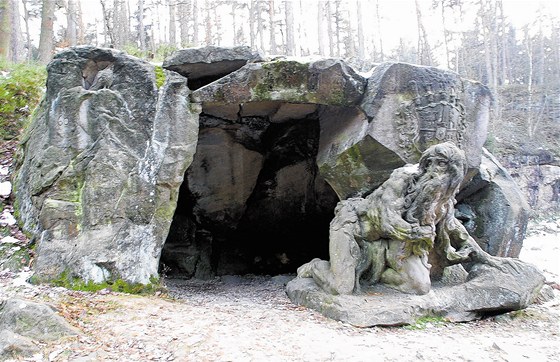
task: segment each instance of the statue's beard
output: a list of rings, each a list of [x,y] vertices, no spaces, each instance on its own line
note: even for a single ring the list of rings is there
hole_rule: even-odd
[[[405,199],[405,212],[404,219],[410,223],[425,226],[429,225],[434,226],[438,223],[443,215],[443,207],[454,197],[456,190],[462,180],[455,175],[447,173],[440,173],[428,171],[412,178],[409,185]]]

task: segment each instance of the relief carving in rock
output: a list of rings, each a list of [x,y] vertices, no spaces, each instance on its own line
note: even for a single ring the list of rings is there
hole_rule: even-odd
[[[439,83],[439,90],[435,91],[431,83],[425,83],[419,86],[417,81],[409,81],[409,91],[415,97],[411,100],[402,102],[396,113],[396,126],[399,136],[398,145],[404,152],[405,156],[409,157],[416,153],[420,153],[431,145],[447,141],[451,141],[461,148],[463,144],[464,134],[466,127],[465,107],[454,87],[446,87],[443,81]]]

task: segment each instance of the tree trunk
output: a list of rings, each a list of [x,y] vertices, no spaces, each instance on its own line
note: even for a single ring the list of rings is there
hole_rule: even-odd
[[[329,44],[329,56],[334,56],[334,46],[335,46],[333,37],[332,20],[332,11],[331,2],[327,1],[326,5],[327,19],[327,29]]]
[[[198,46],[199,44],[198,20],[198,0],[194,0],[193,2],[192,15],[193,38],[193,46]]]
[[[111,46],[115,43],[115,39],[114,34],[111,18],[111,14],[107,8],[106,0],[100,0],[100,3],[102,8],[104,28],[105,29],[104,34],[104,43],[107,45],[108,42],[110,47]]]
[[[286,55],[295,55],[294,27],[293,4],[291,1],[286,1],[285,4],[286,28]]]
[[[335,20],[335,24],[336,44],[336,56],[339,57],[341,56],[341,45],[342,41],[341,34],[342,36],[341,25],[340,0],[336,0],[335,3],[335,11],[333,15]]]
[[[256,0],[251,0],[248,10],[249,12],[249,30],[250,34],[249,35],[251,48],[254,49],[255,47],[256,40],[255,29],[255,24],[256,4]]]
[[[12,6],[13,4],[11,0],[0,0],[0,59],[9,59],[11,54],[10,53],[10,44],[12,29]]]
[[[365,44],[364,35],[363,22],[362,9],[361,5],[362,5],[361,1],[357,0],[356,3],[357,21],[358,43],[358,49],[357,54],[360,59],[364,59],[365,57]]]
[[[139,47],[141,51],[145,51],[146,49],[146,38],[145,34],[144,17],[144,0],[138,0],[138,19],[137,17],[138,25],[138,35]]]
[[[54,43],[54,25],[55,0],[43,0],[42,5],[41,25],[39,47],[39,51],[38,58],[39,62],[43,64],[47,64],[52,59],[52,55]]]
[[[183,48],[189,46],[189,19],[191,12],[191,8],[192,4],[190,0],[188,1],[183,0],[178,3],[179,26],[180,30],[180,43]]]
[[[325,10],[325,1],[319,1],[317,5],[317,9],[318,15],[317,19],[318,29],[318,47],[319,55],[324,56],[325,54],[325,45],[324,41],[325,29],[325,18],[324,14]]]
[[[26,35],[26,41],[27,55],[26,57],[27,61],[31,61],[32,57],[32,45],[30,32],[29,27],[29,12],[27,8],[27,0],[22,0],[23,7],[24,11],[24,19]]]
[[[176,13],[176,7],[175,0],[169,0],[168,6],[169,8],[169,44],[173,47],[177,46],[176,45],[176,19],[175,15]]]
[[[67,11],[67,23],[66,36],[66,40],[69,46],[73,46],[77,45],[78,31],[78,23],[77,18],[78,14],[77,7],[77,0],[68,0]]]
[[[263,51],[265,50],[264,37],[264,22],[262,17],[262,13],[261,2],[257,0],[256,5],[257,29],[259,44],[259,48],[262,52]]]
[[[275,34],[276,30],[275,21],[275,7],[274,0],[269,0],[269,22],[270,50],[270,54],[276,54],[277,52],[276,38]]]
[[[205,45],[212,45],[212,32],[211,11],[210,2],[211,1],[207,0],[205,2],[205,9],[206,13],[205,18]]]
[[[221,18],[219,14],[218,9],[219,3],[215,3],[214,5],[213,3],[213,14],[215,30],[215,44],[219,46],[221,45],[222,37],[223,37],[222,28]]]

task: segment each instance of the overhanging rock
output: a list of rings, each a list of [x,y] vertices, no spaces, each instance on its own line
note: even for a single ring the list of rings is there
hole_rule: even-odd
[[[182,49],[175,52],[167,59],[163,62],[163,68],[176,72],[188,78],[189,88],[193,90],[219,79],[240,68],[249,62],[254,62],[263,61],[262,57],[259,53],[252,51],[248,46],[240,46],[229,48],[210,46],[205,47]]]

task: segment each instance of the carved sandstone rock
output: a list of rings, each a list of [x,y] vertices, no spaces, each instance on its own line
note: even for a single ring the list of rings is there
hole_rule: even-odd
[[[80,47],[58,53],[48,69],[47,95],[23,141],[15,188],[21,222],[38,239],[36,270],[38,279],[52,280],[67,270],[68,275],[98,282],[122,278],[130,282],[146,282],[170,264],[183,276],[207,277],[216,274],[253,272],[272,273],[292,271],[320,249],[323,258],[327,250],[326,237],[337,199],[368,195],[386,180],[393,170],[409,162],[417,162],[420,150],[433,142],[452,139],[468,152],[469,169],[476,170],[487,117],[489,95],[486,88],[446,71],[404,64],[383,64],[366,80],[343,61],[331,59],[313,60],[279,59],[257,63],[258,57],[247,49],[198,48],[180,52],[164,65],[189,77],[166,71],[166,83],[159,92],[155,86],[153,66],[114,50]],[[187,85],[200,88],[191,93]],[[475,222],[485,225],[484,217]]]
[[[66,271],[71,275],[96,282],[121,278],[131,282],[147,283],[158,274],[159,253],[168,230],[184,171],[192,159],[196,146],[198,110],[188,100],[189,91],[182,76],[169,72],[159,98],[155,83],[154,68],[149,64],[116,51],[86,47],[77,47],[58,53],[48,67],[47,94],[22,143],[25,156],[20,163],[16,179],[20,215],[26,229],[34,233],[38,239],[35,275],[38,279],[52,280]],[[111,80],[98,87],[98,74],[108,67],[112,68]]]
[[[519,256],[526,231],[526,227],[531,210],[521,191],[507,171],[503,168],[494,156],[484,149],[482,161],[478,172],[458,196],[460,203],[459,210],[460,216],[469,232],[486,251],[493,255],[513,257]]]
[[[430,146],[423,154],[417,167],[409,166],[395,170],[386,182],[365,198],[352,198],[339,202],[335,216],[330,225],[328,261],[315,259],[298,268],[298,277],[288,285],[288,294],[293,301],[317,310],[333,318],[345,320],[360,326],[411,323],[406,319],[427,315],[410,311],[428,310],[437,315],[452,313],[453,318],[476,317],[479,310],[507,311],[526,307],[536,296],[545,279],[535,267],[515,259],[493,257],[482,250],[454,215],[455,196],[465,175],[467,163],[464,153],[451,142]],[[370,293],[381,285],[409,294],[423,295],[432,293],[432,283],[439,284],[458,278],[446,277],[446,269],[454,265],[463,266],[470,272],[464,281],[458,280],[456,286],[439,288],[430,300],[403,298],[397,302],[391,297],[369,297]],[[359,299],[332,297],[337,295],[360,295]],[[385,303],[391,307],[384,308],[377,305]],[[318,291],[314,284],[323,290]]]
[[[481,160],[481,148],[485,142],[491,96],[488,88],[478,83],[463,79],[455,73],[439,69],[402,63],[383,63],[375,68],[368,80],[360,106],[361,112],[344,110],[346,116],[329,113],[325,119],[323,131],[329,138],[324,140],[318,158],[318,162],[321,172],[342,199],[355,196],[363,196],[383,183],[394,169],[408,163],[417,163],[421,153],[431,145],[451,140],[466,152],[471,177]]]

